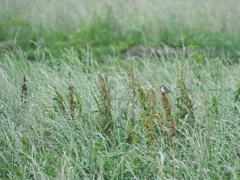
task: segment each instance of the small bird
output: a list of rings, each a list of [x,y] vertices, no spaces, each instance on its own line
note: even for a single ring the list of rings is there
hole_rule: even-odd
[[[165,85],[161,85],[163,86],[160,86],[161,92],[165,94],[172,93],[169,89],[168,91],[168,89]]]

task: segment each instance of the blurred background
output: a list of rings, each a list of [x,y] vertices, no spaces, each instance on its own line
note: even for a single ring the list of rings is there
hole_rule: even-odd
[[[54,56],[60,56],[60,49],[73,47],[77,51],[89,47],[92,49],[93,54],[97,57],[104,55],[121,55],[131,48],[140,45],[155,47],[168,46],[174,48],[178,48],[184,46],[193,49],[200,49],[213,56],[220,56],[223,54],[231,57],[233,60],[239,58],[238,52],[240,48],[240,0],[234,0],[227,1],[223,0],[129,0],[119,1],[103,0],[99,1],[95,0],[44,0],[40,1],[36,0],[0,0],[0,50],[13,49],[13,44],[18,46],[26,52],[27,56],[32,56],[35,49],[44,45]]]

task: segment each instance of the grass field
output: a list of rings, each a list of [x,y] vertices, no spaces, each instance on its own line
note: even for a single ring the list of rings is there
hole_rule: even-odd
[[[173,47],[178,47],[182,45],[178,43],[180,37],[184,38],[185,46],[187,47],[193,45],[211,53],[215,56],[226,54],[235,60],[240,56],[235,51],[239,52],[240,30],[239,18],[240,14],[239,10],[240,2],[237,0],[231,0],[228,4],[225,0],[199,1],[191,0],[171,1],[163,0],[159,1],[155,0],[143,0],[139,1],[133,0],[128,2],[116,1],[113,2],[108,0],[98,1],[91,0],[87,2],[83,1],[72,0],[67,2],[64,1],[44,0],[40,2],[36,0],[22,0],[18,1],[14,0],[9,1],[3,0],[0,3],[1,10],[0,14],[1,18],[0,27],[0,39],[2,46],[11,43],[19,46],[23,49],[27,56],[34,56],[34,52],[40,44],[50,50],[56,56],[61,56],[60,50],[66,48],[74,47],[80,53],[82,48],[86,49],[90,45],[95,56],[99,57],[102,53],[107,54],[122,53],[135,45],[144,44],[157,47],[165,45]]]
[[[122,2],[123,1],[59,1],[1,0],[0,5],[0,87],[0,179],[34,179],[38,180],[55,179],[69,180],[82,179],[136,179],[140,180],[171,179],[223,179],[240,179],[240,72],[239,55],[240,43],[239,1],[208,0],[194,1],[190,0],[172,1],[143,0]],[[166,46],[175,50],[174,54],[167,54],[160,59],[147,54],[141,57],[126,56],[126,50],[139,45],[150,47],[161,47]],[[163,83],[174,93],[166,95],[160,92],[160,87]]]

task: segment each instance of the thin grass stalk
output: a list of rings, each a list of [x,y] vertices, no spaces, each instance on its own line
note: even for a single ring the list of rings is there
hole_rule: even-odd
[[[27,88],[28,90],[26,83],[26,78],[24,74],[23,78],[23,82],[21,94],[21,99],[23,103],[26,103],[27,93]]]

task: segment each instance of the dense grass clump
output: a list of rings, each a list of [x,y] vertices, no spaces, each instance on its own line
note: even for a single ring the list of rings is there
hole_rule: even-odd
[[[205,64],[197,64],[191,58],[173,59],[146,59],[142,61],[131,59],[120,61],[114,58],[106,59],[103,67],[97,66],[97,61],[87,56],[81,58],[86,60],[81,63],[75,50],[63,52],[61,60],[52,58],[51,63],[25,61],[20,50],[18,56],[6,52],[1,62],[1,94],[0,98],[1,106],[1,138],[0,175],[2,179],[145,179],[165,179],[169,178],[200,179],[238,179],[240,174],[239,164],[240,160],[239,153],[239,97],[238,66],[224,65],[225,59],[211,59],[206,57]],[[173,95],[162,94],[158,88],[163,84],[173,91]],[[191,107],[183,102],[191,100]],[[184,81],[184,85],[178,83]]]

